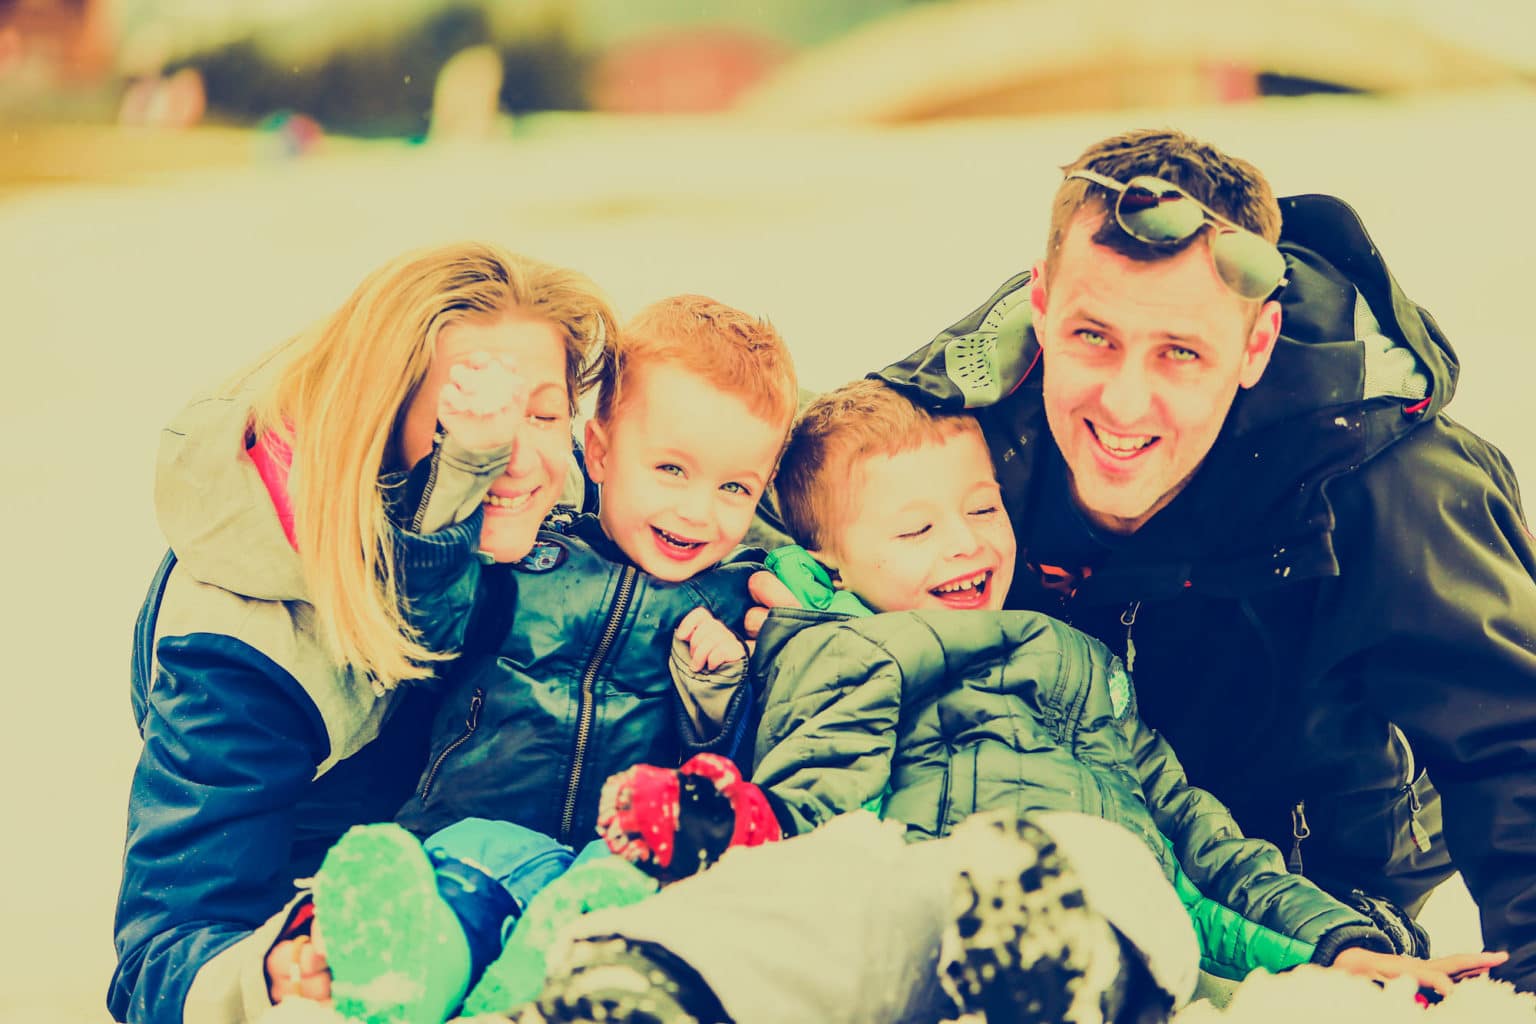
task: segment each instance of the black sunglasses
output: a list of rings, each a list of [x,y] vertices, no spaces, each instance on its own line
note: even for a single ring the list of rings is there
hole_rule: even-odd
[[[1132,238],[1154,245],[1183,242],[1209,224],[1214,228],[1208,247],[1215,272],[1229,289],[1247,300],[1265,299],[1286,283],[1284,258],[1274,245],[1213,211],[1178,186],[1151,175],[1138,176],[1125,183],[1089,170],[1076,170],[1067,174],[1068,179],[1083,179],[1118,194],[1112,208],[1119,227]]]

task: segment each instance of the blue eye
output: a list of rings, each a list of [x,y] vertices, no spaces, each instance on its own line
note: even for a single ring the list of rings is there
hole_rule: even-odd
[[[674,464],[659,464],[656,468],[661,473],[672,476],[680,476],[684,475],[684,471],[678,466]]]
[[[746,486],[738,482],[731,481],[722,485],[721,489],[731,493],[746,496],[751,496],[751,490]]]

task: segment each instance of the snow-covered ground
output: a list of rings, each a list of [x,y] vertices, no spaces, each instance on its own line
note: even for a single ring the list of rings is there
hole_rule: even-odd
[[[110,929],[121,851],[124,798],[137,747],[126,690],[132,614],[163,546],[152,518],[150,489],[157,428],[186,395],[327,310],[372,266],[407,246],[476,235],[586,270],[608,289],[624,313],[668,292],[698,291],[771,316],[795,348],[806,384],[829,387],[908,351],[989,295],[994,285],[1037,256],[1057,168],[1095,138],[1135,125],[1173,124],[1203,135],[1266,168],[1279,192],[1330,191],[1354,203],[1409,294],[1433,311],[1462,354],[1462,383],[1452,412],[1502,445],[1527,476],[1536,472],[1536,443],[1525,426],[1536,354],[1530,248],[1536,225],[1527,179],[1536,159],[1536,96],[1508,94],[1393,103],[1317,99],[1211,110],[967,124],[862,134],[795,135],[718,125],[555,130],[478,149],[390,149],[298,164],[269,162],[144,185],[79,187],[0,200],[0,335],[6,347],[0,416],[7,535],[3,629],[8,703],[0,717],[0,776],[5,779],[4,893],[0,895],[0,1020],[105,1022],[102,995],[112,963]],[[1464,897],[1435,908],[1444,949],[1476,942]]]

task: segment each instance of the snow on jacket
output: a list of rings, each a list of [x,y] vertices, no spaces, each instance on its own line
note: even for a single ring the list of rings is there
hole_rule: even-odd
[[[299,563],[246,446],[247,402],[241,398],[204,397],[190,403],[163,432],[154,491],[158,518],[172,551],[150,589],[134,637],[133,705],[143,744],[130,792],[123,876],[115,925],[117,963],[106,1000],[114,1019],[137,1022],[236,1021],[255,1017],[269,1006],[263,960],[287,916],[296,878],[311,875],[331,842],[354,823],[389,819],[421,770],[432,694],[414,686],[376,694],[369,682],[337,666],[316,635]],[[477,517],[434,537],[397,537],[402,567],[425,583],[450,564],[449,551],[480,529]]]
[[[465,553],[466,572],[477,579],[476,605],[504,608],[503,617],[486,616],[478,629],[495,631],[495,636],[471,635],[464,642],[482,653],[465,655],[452,670],[432,733],[431,755],[413,797],[402,807],[398,821],[422,836],[468,816],[508,820],[578,847],[595,837],[599,793],[609,775],[639,763],[676,764],[703,749],[734,756],[743,745],[751,687],[739,684],[715,733],[702,737],[688,720],[669,669],[675,627],[686,614],[701,605],[738,634],[751,601],[745,581],[762,566],[747,554],[676,584],[642,573],[604,534],[595,515],[582,515],[559,530],[542,530],[532,552],[518,563],[482,567]],[[463,581],[450,588],[445,613],[462,621]],[[438,614],[420,594],[413,618],[429,624]]]
[[[906,612],[847,619],[814,612],[776,610],[766,624],[753,659],[766,693],[753,780],[770,792],[790,831],[802,832],[884,796],[884,817],[906,824],[909,839],[939,838],[978,811],[1075,811],[1121,825],[1146,843],[1192,914],[1206,970],[1235,979],[1258,967],[1277,970],[1312,960],[1326,964],[1346,945],[1390,950],[1390,942],[1366,919],[1288,870],[1273,844],[1244,837],[1224,807],[1208,793],[1189,785],[1173,749],[1140,719],[1125,667],[1102,644],[1048,616],[1030,612]]]
[[[984,305],[880,376],[933,407],[974,410],[988,440],[1020,543],[1020,566],[1009,604],[1059,615],[1128,656],[1145,716],[1179,751],[1192,779],[1227,803],[1245,830],[1281,845],[1319,882],[1342,893],[1355,886],[1408,903],[1449,872],[1448,851],[1480,907],[1485,942],[1512,955],[1495,975],[1536,989],[1536,726],[1536,556],[1510,465],[1498,450],[1445,415],[1458,374],[1455,353],[1431,317],[1405,297],[1351,208],[1328,196],[1299,196],[1281,200],[1289,285],[1282,294],[1282,335],[1262,380],[1238,398],[1206,462],[1178,497],[1114,550],[1067,599],[1025,568],[1045,480],[1060,477],[1061,456],[1046,426],[1025,272],[1008,281]],[[1439,835],[1438,805],[1428,777],[1443,796],[1444,835]]]

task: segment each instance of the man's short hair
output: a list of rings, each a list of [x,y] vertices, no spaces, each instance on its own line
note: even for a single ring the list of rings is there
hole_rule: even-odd
[[[813,551],[836,550],[840,530],[852,513],[847,496],[858,486],[851,478],[857,463],[870,456],[895,454],[946,439],[962,430],[981,430],[974,418],[966,413],[931,413],[880,380],[863,378],[818,397],[806,406],[793,427],[774,483],[787,532],[801,545]],[[923,487],[922,480],[913,480],[914,491]]]
[[[753,414],[770,423],[790,423],[798,404],[797,378],[789,349],[771,323],[704,296],[687,294],[665,298],[644,308],[623,327],[605,353],[599,372],[595,419],[606,424],[623,404],[630,372],[637,367],[662,363],[678,366],[700,376],[722,392],[743,399]]]
[[[1179,131],[1138,129],[1095,142],[1062,171],[1090,170],[1124,183],[1139,175],[1155,176],[1176,185],[1224,217],[1273,243],[1280,237],[1281,213],[1268,181],[1255,166]],[[1167,246],[1139,242],[1120,230],[1110,212],[1115,197],[1084,179],[1066,178],[1058,188],[1052,209],[1045,258],[1048,281],[1068,229],[1085,208],[1108,215],[1092,241],[1135,260],[1163,259],[1189,243]]]

